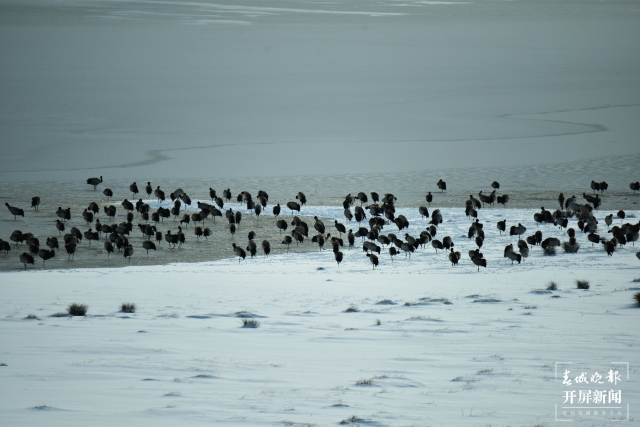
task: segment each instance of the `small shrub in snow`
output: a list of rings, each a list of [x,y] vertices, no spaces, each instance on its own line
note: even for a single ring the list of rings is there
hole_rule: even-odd
[[[380,326],[381,324],[381,323],[380,319],[376,319],[376,323],[375,324],[376,326]]]
[[[136,304],[134,303],[122,303],[121,305],[121,309],[120,311],[124,313],[135,313],[136,308]]]
[[[639,306],[640,308],[640,292],[639,292],[635,294],[634,297],[635,300],[638,307]]]
[[[244,318],[242,321],[242,327],[245,328],[258,328],[260,325],[259,321],[258,321],[254,319],[250,319]]]
[[[558,288],[556,282],[552,281],[548,284],[548,285],[546,289],[550,291],[556,291]]]
[[[32,314],[30,314],[26,316],[25,319],[32,319],[39,320],[39,319],[36,315]]]
[[[632,282],[637,283],[639,283],[640,281],[640,277],[636,278],[635,277],[632,281]]]
[[[88,305],[84,304],[73,303],[68,306],[67,311],[69,315],[74,316],[85,316],[88,309]]]
[[[578,289],[582,289],[586,290],[589,289],[590,285],[589,286],[589,281],[585,280],[577,280],[576,283]]]
[[[349,313],[350,312],[359,312],[359,310],[356,306],[352,305],[350,307],[345,310],[345,312]]]
[[[556,250],[555,246],[545,246],[544,248],[543,246],[544,255],[550,256],[555,255],[556,255]]]
[[[373,379],[361,379],[357,381],[356,380],[356,385],[361,386],[369,386],[373,385]]]

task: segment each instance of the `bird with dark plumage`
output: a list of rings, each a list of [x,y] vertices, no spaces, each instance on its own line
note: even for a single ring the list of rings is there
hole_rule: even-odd
[[[130,186],[129,188],[133,195],[133,197],[136,197],[136,193],[137,195],[139,192],[139,188],[138,190],[137,183],[135,182],[133,182]]]
[[[630,188],[632,191],[633,189],[634,195],[636,191],[640,191],[640,182],[636,182],[634,183],[630,183]]]
[[[109,258],[110,253],[114,252],[114,247],[111,241],[105,241],[104,246],[105,250],[107,251],[108,257]]]
[[[395,247],[391,246],[390,246],[388,250],[389,254],[391,258],[393,264],[393,257],[397,255],[398,253],[397,249]]]
[[[15,207],[12,206],[7,203],[5,203],[5,205],[13,216],[14,214],[14,219],[15,221],[17,216],[22,216],[24,219],[24,213],[23,209],[22,209]]]
[[[107,188],[106,187],[103,191],[103,194],[107,197],[108,201],[113,195],[113,191],[111,189]]]
[[[296,200],[297,198],[300,202],[300,205],[305,205],[307,201],[305,194],[303,192],[299,192],[296,196]],[[299,212],[299,209],[298,210]]]
[[[452,267],[453,267],[458,264],[459,260],[460,260],[461,256],[460,252],[456,251],[454,253],[454,249],[452,247],[448,256],[449,257],[449,261],[452,263]]]
[[[233,243],[232,245],[235,255],[239,257],[239,263],[242,259],[243,261],[246,257],[246,254],[244,250],[240,247]]]
[[[281,243],[287,245],[287,252],[289,252],[289,248],[293,241],[292,237],[287,235]]]
[[[293,201],[291,201],[287,203],[287,207],[291,210],[291,214],[293,215],[293,211],[297,211],[300,212],[301,205]],[[297,196],[296,197],[297,199]]]
[[[34,264],[34,259],[32,255],[26,252],[23,252],[19,257],[20,263],[21,261],[24,265],[26,271],[27,268],[27,264],[35,265]]]
[[[103,182],[102,176],[98,177],[100,178],[95,178],[95,177],[87,179],[87,184],[90,185],[94,186],[94,191],[95,191],[98,185]]]
[[[271,249],[269,241],[265,240],[263,240],[261,244],[265,256],[269,256]]]
[[[420,206],[418,210],[420,214],[423,219],[426,217],[427,218],[429,218],[429,212],[427,207],[421,206]]]
[[[133,255],[134,251],[134,249],[132,245],[130,243],[124,250],[123,258],[129,258],[129,265],[131,262],[131,256]],[[153,244],[150,242],[149,242],[149,243]]]
[[[38,209],[39,211],[40,197],[36,196],[34,197],[32,197],[31,208],[32,208],[37,211]]]
[[[373,266],[373,270],[374,269],[379,265],[379,261],[377,256],[376,255],[367,253],[366,255],[369,259]]]
[[[256,243],[252,240],[249,240],[246,250],[250,253],[251,258],[254,258],[252,257],[256,256],[257,251],[257,247]]]
[[[441,179],[440,179],[437,184],[438,188],[442,191],[446,191],[447,187],[446,186],[446,182],[445,182]]]
[[[338,252],[334,252],[334,257],[338,265],[339,266],[343,259],[343,253],[340,251],[336,251]],[[26,270],[26,265],[25,268]]]
[[[428,204],[430,205],[431,201],[432,203],[433,197],[432,195],[429,191],[425,198]]]
[[[491,187],[495,189],[499,189],[500,188],[500,184],[496,181],[493,181],[493,184],[492,182]]]
[[[500,232],[500,236],[503,231],[507,232],[506,231],[506,220],[502,220],[497,222],[497,227]]]
[[[478,249],[474,251],[470,251],[470,256],[473,263],[475,265],[478,267],[478,273],[481,266],[485,268],[487,264],[485,259],[483,257],[482,253],[480,253]]]
[[[165,199],[165,193],[160,188],[160,186],[156,186],[158,187],[154,190],[154,196],[159,200],[157,201],[163,202]]]
[[[38,252],[38,256],[43,260],[43,267],[44,269],[45,261],[54,257],[55,257],[55,251],[53,250],[40,249]]]
[[[147,254],[147,258],[148,258],[149,250],[156,250],[156,245],[152,242],[149,240],[144,240],[142,244],[143,249],[145,249]]]

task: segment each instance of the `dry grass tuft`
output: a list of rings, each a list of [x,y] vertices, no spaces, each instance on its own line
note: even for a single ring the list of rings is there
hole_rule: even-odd
[[[556,254],[556,247],[554,246],[545,246],[547,247],[543,247],[544,255],[549,256],[557,255]]]
[[[260,326],[260,322],[254,319],[250,319],[244,318],[242,321],[242,327],[245,328],[257,328]]]
[[[345,313],[358,312],[360,311],[356,306],[352,305],[349,307],[344,311]]]
[[[558,287],[556,282],[552,281],[550,281],[546,289],[550,291],[554,291],[558,290]]]
[[[121,305],[121,309],[120,311],[124,313],[135,313],[136,309],[136,304],[134,303],[122,303]]]
[[[588,290],[590,287],[589,281],[585,280],[576,280],[576,284],[578,289],[581,289]]]
[[[636,292],[638,293],[634,294],[634,297],[633,297],[635,301],[637,306],[640,307],[640,292]]]
[[[341,421],[340,422],[339,424],[342,425],[352,424],[361,423],[365,422],[365,420],[358,417],[354,415],[352,415],[352,416],[348,418]]]
[[[74,316],[86,316],[86,313],[89,307],[85,304],[73,303],[67,307],[67,311],[69,315]]]

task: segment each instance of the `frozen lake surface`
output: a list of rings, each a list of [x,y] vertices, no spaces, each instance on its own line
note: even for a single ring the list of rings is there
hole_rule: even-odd
[[[230,3],[170,1],[1,0],[0,5],[0,117],[0,179],[4,182],[74,181],[101,175],[127,180],[170,179],[220,179],[377,174],[477,168],[539,166],[554,163],[579,163],[586,159],[640,154],[639,134],[640,96],[640,10],[635,2],[557,1],[468,1],[435,2],[413,1],[243,1]],[[614,170],[622,176],[630,172],[624,168]]]

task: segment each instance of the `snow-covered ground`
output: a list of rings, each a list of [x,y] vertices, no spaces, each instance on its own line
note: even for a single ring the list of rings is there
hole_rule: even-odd
[[[494,222],[503,215],[532,229],[530,210],[489,209],[479,211],[485,224],[487,269],[477,272],[465,252],[475,245],[465,239],[469,222],[461,210],[446,210],[437,237],[450,235],[463,254],[460,266],[452,268],[445,255],[430,248],[418,250],[410,259],[400,255],[392,262],[383,251],[380,267],[374,271],[361,249],[343,250],[346,259],[337,267],[330,251],[294,253],[244,260],[230,259],[206,263],[129,267],[117,269],[34,270],[4,273],[0,277],[0,364],[0,411],[3,425],[212,425],[336,425],[340,423],[368,425],[556,425],[556,419],[573,419],[573,425],[611,425],[611,414],[562,416],[566,390],[622,389],[621,418],[636,420],[640,393],[638,385],[640,338],[635,323],[640,309],[633,306],[632,295],[640,290],[640,264],[632,247],[621,249],[609,258],[600,246],[591,248],[579,232],[580,252],[547,257],[536,247],[524,264],[514,265],[502,256],[502,249],[512,238],[499,234]],[[567,368],[571,377],[618,370],[621,381],[615,384],[563,386],[562,375]],[[86,317],[54,317],[74,301],[90,306]],[[406,212],[414,235],[427,224],[412,210]],[[308,207],[303,212],[333,218],[335,207]],[[135,315],[118,312],[122,302],[137,303]],[[242,317],[259,321],[257,329],[242,328]],[[544,235],[562,236],[552,225],[541,225]],[[590,290],[576,289],[576,278],[590,281]],[[546,291],[549,281],[557,282],[558,291]]]

